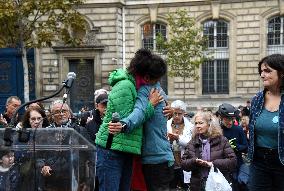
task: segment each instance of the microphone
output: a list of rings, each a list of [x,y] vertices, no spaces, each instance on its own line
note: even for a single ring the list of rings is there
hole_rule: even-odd
[[[114,135],[109,133],[106,145],[106,149],[110,149],[112,144]],[[112,114],[112,121],[110,122],[115,123],[119,122],[120,118],[120,116],[118,112],[116,112]]]
[[[67,93],[64,93],[63,98],[63,103],[65,103],[67,99]]]
[[[69,72],[67,75],[67,80],[65,82],[64,87],[69,88],[71,88],[73,84],[73,82],[76,78],[76,74],[73,72]]]

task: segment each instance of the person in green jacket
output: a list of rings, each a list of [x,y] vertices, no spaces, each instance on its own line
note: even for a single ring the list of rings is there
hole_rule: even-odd
[[[174,174],[173,163],[174,165],[174,159],[169,140],[167,138],[167,120],[163,108],[165,108],[167,104],[167,96],[159,83],[160,79],[158,75],[156,76],[152,73],[145,76],[144,79],[147,83],[139,88],[136,101],[133,112],[127,117],[122,119],[117,123],[109,123],[109,131],[120,134],[123,125],[123,131],[126,132],[131,131],[143,123],[143,135],[141,160],[143,173],[146,186],[148,191],[166,191],[171,190],[169,186]],[[147,68],[151,68],[157,65],[166,69],[166,62],[159,56],[149,52],[149,55],[145,55],[144,61],[137,66],[144,72]],[[155,107],[154,115],[149,118],[145,115],[148,102],[148,95],[149,97],[152,88],[159,90],[160,94],[164,99]],[[150,78],[148,76],[155,76]]]
[[[146,75],[149,80],[154,80],[158,79],[166,73],[166,68],[159,63],[156,64],[152,67],[147,68],[147,70],[139,70],[139,65],[143,64],[143,62],[149,62],[147,54],[150,52],[141,49],[136,52],[134,57],[131,61],[130,66],[126,69],[128,70],[118,69],[112,72],[109,77],[109,84],[113,86],[108,98],[107,110],[101,126],[96,136],[97,154],[96,169],[97,167],[97,174],[99,181],[99,191],[129,191],[131,180],[133,155],[141,155],[142,137],[142,127],[141,125],[127,132],[122,131],[116,134],[110,134],[108,127],[108,125],[112,120],[113,113],[118,112],[121,119],[127,117],[133,110],[137,96],[137,87],[144,83],[143,78],[144,79]],[[154,106],[160,102],[162,98],[158,90],[152,90],[149,99],[145,113],[145,118],[148,119],[154,114]],[[113,137],[111,143],[109,141],[109,137]],[[110,144],[110,148],[106,147]]]

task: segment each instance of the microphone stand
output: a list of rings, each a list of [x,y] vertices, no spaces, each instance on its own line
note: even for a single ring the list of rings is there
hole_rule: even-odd
[[[62,82],[63,84],[64,85],[53,94],[49,96],[45,97],[30,101],[21,105],[21,106],[17,108],[12,117],[11,121],[8,126],[8,127],[5,128],[4,134],[4,138],[5,146],[11,146],[13,142],[12,138],[12,134],[14,131],[12,128],[16,126],[16,117],[19,110],[28,105],[33,103],[43,101],[51,98],[57,95],[66,87],[67,81],[68,80],[66,80]],[[19,131],[18,129],[19,135],[19,141],[22,142],[28,142],[29,138],[29,132],[28,132],[26,127],[22,127]]]
[[[5,128],[4,135],[4,140],[5,146],[11,146],[13,142],[12,135],[14,132],[13,127],[17,126],[16,125],[16,118],[18,111],[24,107],[33,103],[43,101],[51,98],[54,97],[60,93],[64,88],[68,89],[68,91],[65,91],[69,93],[70,86],[67,85],[68,81],[69,80],[65,80],[61,83],[63,84],[61,88],[56,91],[56,92],[49,96],[30,101],[21,105],[21,106],[17,108],[12,117],[11,121],[8,126],[8,127]],[[35,181],[34,190],[37,191],[38,189],[37,173],[36,162],[36,152],[35,143],[36,133],[37,127],[34,131],[33,137],[33,158],[34,162],[33,166],[34,170],[34,183]],[[19,142],[28,142],[30,138],[30,133],[27,129],[27,128],[23,126],[23,127],[18,130],[19,136],[18,134],[18,138]],[[64,98],[64,102],[65,102],[67,98],[65,95]]]

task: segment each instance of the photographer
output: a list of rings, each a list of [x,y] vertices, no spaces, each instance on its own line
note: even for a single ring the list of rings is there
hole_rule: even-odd
[[[95,99],[95,108],[92,113],[93,114],[91,120],[87,122],[86,127],[87,130],[90,136],[92,143],[95,143],[96,135],[102,122],[102,118],[103,118],[105,113],[108,100],[108,95],[105,93],[101,93],[103,94],[99,94]]]

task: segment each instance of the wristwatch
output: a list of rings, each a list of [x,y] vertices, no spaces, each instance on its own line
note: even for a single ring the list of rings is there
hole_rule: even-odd
[[[123,125],[122,126],[121,132],[124,133],[125,132],[127,128],[127,124],[123,122],[119,122]]]

